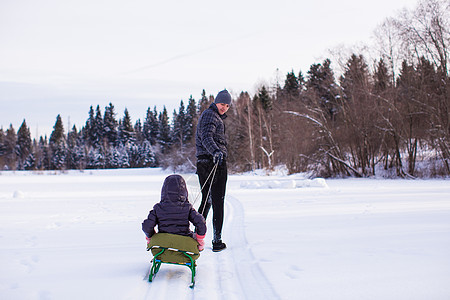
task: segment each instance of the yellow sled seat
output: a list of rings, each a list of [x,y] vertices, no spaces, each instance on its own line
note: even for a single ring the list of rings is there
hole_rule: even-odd
[[[149,277],[149,281],[151,282],[156,274],[159,270],[161,263],[184,265],[190,268],[192,273],[191,280],[191,288],[193,288],[195,283],[194,279],[195,277],[195,262],[200,255],[198,248],[198,244],[196,240],[190,237],[166,233],[158,233],[153,235],[146,251],[151,251],[154,257],[152,261],[152,265]]]

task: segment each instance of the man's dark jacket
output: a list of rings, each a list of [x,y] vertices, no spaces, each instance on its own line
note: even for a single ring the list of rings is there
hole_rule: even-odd
[[[189,226],[190,222],[194,224],[197,235],[204,235],[206,232],[206,223],[204,217],[196,211],[188,201],[188,193],[184,179],[179,175],[170,175],[165,179],[161,193],[161,201],[154,205],[147,218],[142,224],[142,228],[147,237],[151,237],[155,232],[154,226],[158,225],[158,232],[175,234],[187,236],[192,236]]]
[[[212,156],[215,152],[219,150],[223,153],[224,157],[227,157],[227,144],[225,134],[225,126],[223,121],[227,116],[226,114],[220,115],[216,106],[213,102],[202,114],[198,122],[196,133],[196,148],[197,152],[196,156],[199,157]]]

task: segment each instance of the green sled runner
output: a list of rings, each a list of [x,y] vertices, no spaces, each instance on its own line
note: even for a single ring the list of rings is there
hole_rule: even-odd
[[[147,248],[147,251],[151,251],[153,255],[152,265],[150,271],[149,282],[152,282],[162,263],[187,266],[191,271],[191,283],[190,287],[193,288],[195,284],[196,260],[200,255],[197,241],[191,237],[166,233],[157,233],[152,236]]]

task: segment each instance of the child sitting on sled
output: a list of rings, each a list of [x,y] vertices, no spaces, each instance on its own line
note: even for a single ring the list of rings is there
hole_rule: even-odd
[[[154,227],[158,224],[158,233],[168,233],[192,237],[197,240],[199,251],[203,251],[205,243],[204,239],[206,232],[206,223],[204,217],[195,210],[188,200],[188,193],[184,179],[179,175],[170,175],[165,180],[161,192],[161,201],[154,205],[147,218],[142,224],[142,229],[146,235],[147,243],[149,243],[152,237],[156,232]],[[189,227],[191,221],[195,227],[195,233],[192,232]]]

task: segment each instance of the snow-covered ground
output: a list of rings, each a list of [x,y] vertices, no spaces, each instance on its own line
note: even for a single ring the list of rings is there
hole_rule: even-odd
[[[210,244],[212,227],[208,217],[207,245],[197,262],[196,287],[189,290],[190,272],[186,267],[163,264],[153,283],[146,281],[152,255],[145,251],[145,241],[140,224],[159,197],[163,180],[168,173],[159,169],[79,171],[71,171],[64,174],[21,172],[0,172],[0,299],[281,299],[450,299],[450,182],[445,180],[378,180],[374,179],[310,180],[297,176],[234,175],[229,177],[223,237],[229,248],[225,251],[213,254]],[[190,190],[190,200],[199,206],[197,177],[193,174],[184,174]]]

